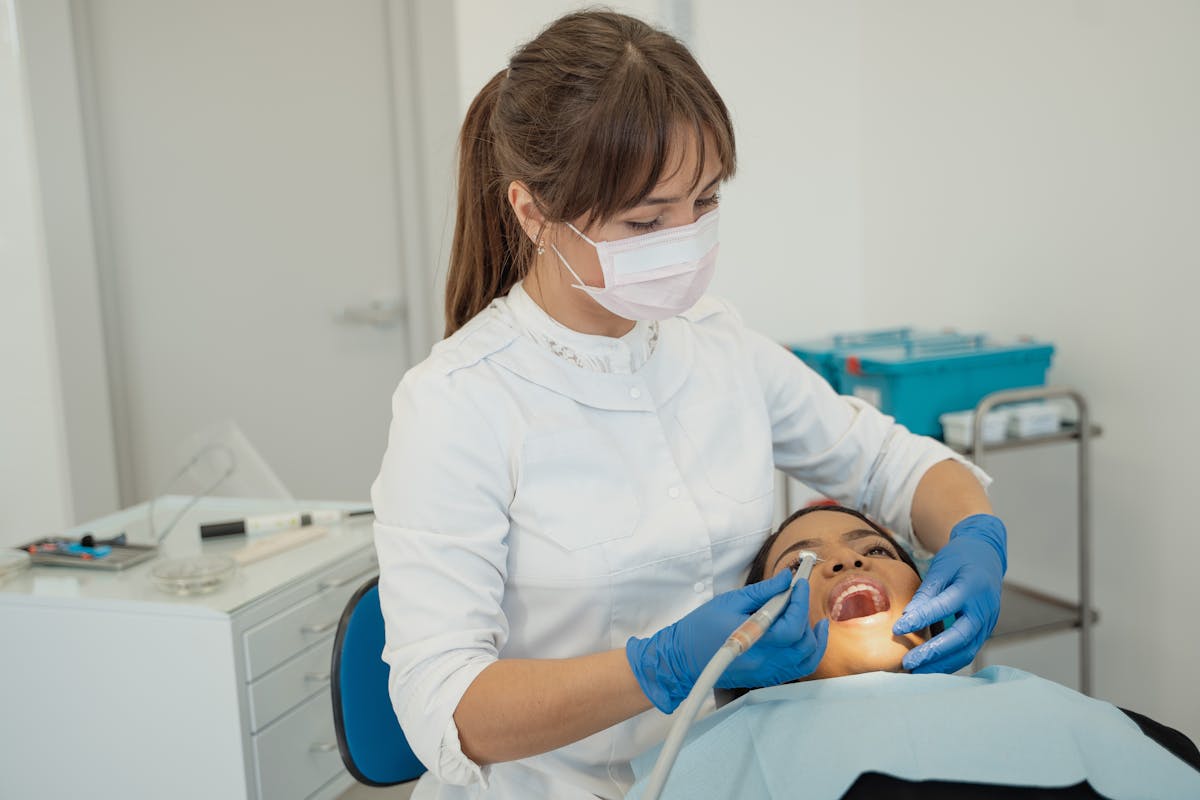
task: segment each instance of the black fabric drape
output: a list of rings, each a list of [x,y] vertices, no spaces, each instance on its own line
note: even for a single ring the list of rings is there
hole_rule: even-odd
[[[869,772],[863,774],[843,796],[844,800],[984,800],[1112,800],[1095,791],[1086,781],[1073,786],[1057,788],[1023,787],[938,781],[908,781],[888,775]],[[1181,732],[1163,725],[1139,713],[1120,709],[1139,726],[1143,733],[1200,772],[1200,751],[1193,742]],[[803,780],[797,782],[798,788],[803,786]]]

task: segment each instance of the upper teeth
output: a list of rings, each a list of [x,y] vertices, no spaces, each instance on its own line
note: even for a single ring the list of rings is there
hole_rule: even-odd
[[[866,591],[870,593],[873,602],[876,608],[882,608],[884,604],[884,598],[882,594],[875,586],[864,583],[856,583],[845,588],[838,596],[835,601],[832,616],[837,616],[845,599],[852,594],[857,592]]]

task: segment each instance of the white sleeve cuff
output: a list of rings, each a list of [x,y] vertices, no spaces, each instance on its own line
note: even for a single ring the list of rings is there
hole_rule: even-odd
[[[490,770],[473,762],[463,751],[453,715],[468,687],[495,658],[477,657],[446,675],[435,665],[424,665],[422,673],[415,676],[403,692],[398,691],[393,672],[392,699],[401,725],[415,754],[437,779],[446,784],[464,786],[478,783],[486,787]]]
[[[992,478],[980,468],[945,445],[928,437],[913,434],[902,426],[896,424],[889,434],[866,480],[857,505],[873,518],[880,521],[908,544],[917,560],[930,559],[934,554],[924,548],[914,534],[911,517],[913,499],[920,481],[932,466],[947,460],[954,460],[970,470],[985,490],[992,484]]]
[[[487,790],[490,770],[488,766],[481,767],[471,760],[463,753],[456,724],[452,715],[447,722],[438,748],[437,759],[437,768],[432,770],[439,779],[448,784],[464,786],[477,783]]]

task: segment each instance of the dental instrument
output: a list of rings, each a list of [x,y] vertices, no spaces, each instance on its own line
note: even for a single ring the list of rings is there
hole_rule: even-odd
[[[811,551],[803,550],[798,553],[798,561],[793,578],[787,588],[767,601],[761,608],[734,631],[707,664],[676,714],[675,719],[649,778],[643,800],[658,800],[688,731],[706,697],[711,693],[719,678],[732,661],[747,650],[764,635],[786,606],[797,583],[808,578],[819,557]]]
[[[252,516],[245,519],[204,524],[200,526],[201,539],[244,534],[253,535],[310,526],[335,524],[345,519],[373,514],[372,508],[349,511],[330,509],[323,509],[299,512],[289,512]]]

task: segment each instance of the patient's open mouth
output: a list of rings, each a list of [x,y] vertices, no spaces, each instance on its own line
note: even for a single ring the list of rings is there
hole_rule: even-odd
[[[838,622],[869,616],[890,610],[890,602],[887,591],[878,581],[861,575],[851,576],[837,584],[830,593],[828,605],[831,621]]]

